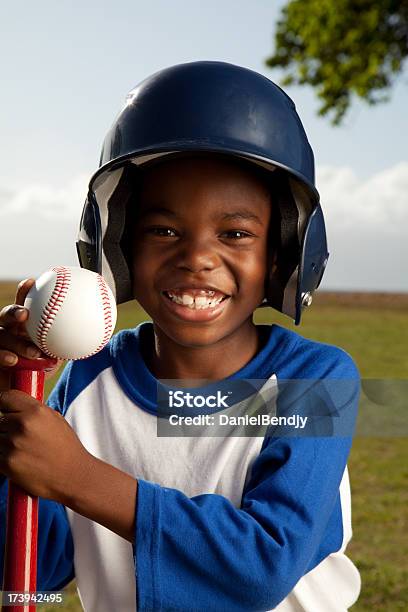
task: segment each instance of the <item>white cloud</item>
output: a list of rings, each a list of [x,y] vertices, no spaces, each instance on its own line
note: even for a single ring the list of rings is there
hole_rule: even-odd
[[[86,195],[89,175],[78,175],[65,185],[56,187],[45,184],[31,184],[20,188],[5,186],[0,187],[0,225],[1,229],[0,252],[0,279],[20,279],[30,276],[37,276],[54,265],[78,265],[75,244],[81,211]]]
[[[358,177],[351,168],[322,166],[317,169],[317,184],[320,194],[326,222],[330,255],[329,262],[321,286],[326,289],[394,291],[408,291],[408,162],[401,162],[364,180]],[[75,246],[80,217],[90,175],[83,174],[75,177],[68,183],[62,186],[53,186],[49,184],[33,184],[18,188],[7,185],[0,186],[0,278],[20,279],[28,276],[36,276],[53,265],[78,265]]]
[[[408,291],[408,162],[404,161],[363,180],[358,177],[350,167],[339,168],[323,166],[317,169],[317,184],[320,194],[326,222],[330,255],[329,263],[322,282],[322,288],[387,291]]]
[[[408,227],[408,162],[404,161],[390,168],[386,169],[367,179],[361,181],[350,167],[334,167],[322,166],[317,169],[317,184],[328,224],[334,225],[333,229],[354,228],[358,225],[360,229],[399,234]]]
[[[56,187],[49,184],[45,184],[37,183],[17,188],[12,189],[8,187],[0,189],[0,221],[3,221],[3,215],[35,214],[49,219],[55,217],[63,217],[68,218],[78,213],[78,209],[85,199],[90,175],[81,174],[75,177],[65,185]]]

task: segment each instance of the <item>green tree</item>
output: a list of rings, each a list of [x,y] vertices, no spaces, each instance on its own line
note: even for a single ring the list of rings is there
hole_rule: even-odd
[[[408,54],[408,0],[289,0],[283,9],[277,24],[274,54],[265,61],[272,68],[279,67],[284,69],[283,85],[298,84],[312,86],[321,102],[319,115],[331,115],[332,124],[340,124],[351,103],[354,94],[372,105],[389,99],[389,91],[397,74],[401,72],[405,58]]]

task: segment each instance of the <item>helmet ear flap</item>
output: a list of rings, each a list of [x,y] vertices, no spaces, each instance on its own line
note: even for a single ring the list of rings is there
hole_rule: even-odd
[[[298,280],[298,285],[296,295],[296,316],[295,325],[299,324],[301,316],[302,308],[311,304],[313,292],[318,288],[322,279],[327,263],[329,255],[327,247],[327,242],[325,224],[322,210],[319,203],[310,216],[305,230],[300,261]]]
[[[321,281],[328,259],[327,243],[324,217],[319,203],[308,216],[302,204],[296,194],[298,186],[291,184],[285,173],[276,173],[272,180],[271,189],[276,198],[273,202],[271,220],[268,237],[268,272],[265,282],[265,298],[260,306],[270,306],[293,318],[296,326],[300,323],[302,309],[311,304],[313,291],[317,289]]]
[[[80,227],[76,246],[78,258],[81,266],[82,267],[101,274],[102,262],[102,254],[101,225],[100,212],[93,193],[90,189],[88,193],[83,209],[80,222]]]
[[[265,298],[263,304],[282,312],[285,296],[285,290],[298,264],[300,251],[297,232],[299,213],[292,194],[286,173],[280,170],[276,170],[271,177],[271,201],[272,209],[268,235],[268,270],[265,282]]]

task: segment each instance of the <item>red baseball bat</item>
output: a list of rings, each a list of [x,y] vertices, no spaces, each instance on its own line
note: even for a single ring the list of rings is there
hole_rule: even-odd
[[[38,497],[32,496],[25,492],[21,487],[9,480],[7,512],[5,556],[3,580],[3,591],[19,592],[24,591],[35,592],[37,587],[37,547],[38,525]],[[23,391],[42,402],[44,390],[45,371],[56,365],[57,359],[42,359],[30,360],[20,357],[18,363],[11,369],[11,388]],[[34,603],[18,603],[10,605],[2,605],[2,612],[33,612],[37,609]]]

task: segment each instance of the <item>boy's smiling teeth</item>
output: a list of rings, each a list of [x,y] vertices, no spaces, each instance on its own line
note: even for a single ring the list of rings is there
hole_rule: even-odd
[[[223,299],[228,297],[228,296],[217,291],[211,290],[199,290],[195,289],[189,290],[186,290],[179,291],[164,291],[165,295],[174,302],[191,309],[205,309],[213,307],[220,303]]]

